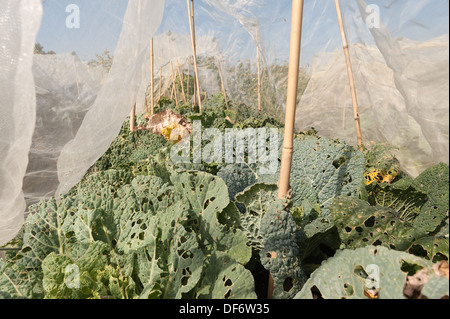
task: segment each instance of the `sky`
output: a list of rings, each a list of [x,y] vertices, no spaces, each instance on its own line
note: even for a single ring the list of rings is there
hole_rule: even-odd
[[[57,53],[63,53],[75,51],[82,60],[89,60],[95,57],[96,54],[100,54],[106,50],[114,51],[122,28],[123,18],[129,1],[116,0],[46,0],[43,6],[43,15],[40,29],[36,41],[42,45],[45,51],[54,51]],[[66,12],[66,7],[72,4],[76,4],[79,8],[79,28],[68,28],[66,24],[66,19],[70,18],[72,11]]]
[[[197,36],[212,34],[218,37],[221,48],[225,55],[233,55],[237,58],[256,57],[256,39],[261,39],[268,61],[286,60],[288,56],[291,6],[291,0],[195,0],[196,9],[195,14]],[[60,53],[75,51],[82,60],[89,60],[106,50],[113,52],[120,34],[128,0],[46,0],[43,5],[44,13],[36,42],[41,43],[46,51],[50,50]],[[380,21],[387,26],[394,36],[405,36],[418,41],[448,33],[448,0],[366,0],[367,4],[375,2],[380,10]],[[305,0],[302,47],[303,52],[302,63],[310,63],[314,54],[320,51],[327,51],[340,48],[341,43],[334,4],[332,0]],[[189,34],[185,0],[166,0],[166,7],[162,23],[157,33],[170,31]],[[349,42],[370,41],[369,37],[363,38],[367,32],[354,23],[347,23]],[[79,27],[69,28],[66,21],[73,22],[73,11],[66,12],[66,8],[73,3],[79,8]],[[360,14],[345,5],[350,1],[345,0],[341,2],[345,21],[359,21],[350,19]],[[252,23],[259,20],[259,28],[257,32]],[[161,0],[143,0],[147,1],[163,1]]]

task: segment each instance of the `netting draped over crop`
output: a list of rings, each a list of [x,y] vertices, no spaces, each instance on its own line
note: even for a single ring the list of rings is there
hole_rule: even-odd
[[[144,113],[150,102],[150,50],[152,37],[154,46],[154,97],[171,96],[172,75],[180,73],[188,76],[185,99],[193,99],[194,68],[187,5],[184,0],[74,0],[62,3],[56,0],[1,0],[0,5],[0,244],[7,242],[17,233],[22,224],[27,205],[40,199],[66,193],[81,180],[85,173],[109,147],[135,104],[138,113]],[[356,85],[363,138],[366,143],[373,141],[387,142],[398,148],[397,155],[404,170],[414,177],[434,163],[448,162],[449,142],[449,123],[448,0],[401,1],[381,0],[348,0],[341,3]],[[291,13],[291,0],[194,0],[196,47],[201,95],[210,97],[224,89],[236,109],[242,104],[257,108],[257,48],[260,52],[262,109],[283,121],[286,95]],[[334,3],[328,0],[305,0],[299,91],[296,119],[296,130],[316,128],[321,136],[344,139],[350,144],[357,144],[349,84]]]

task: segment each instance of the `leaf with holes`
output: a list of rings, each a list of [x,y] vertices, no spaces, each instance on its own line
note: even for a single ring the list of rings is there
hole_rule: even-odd
[[[247,243],[246,238],[240,230],[236,229],[229,225],[221,224],[219,220],[229,220],[235,218],[235,211],[229,207],[230,200],[229,200],[227,187],[224,181],[219,177],[203,172],[186,172],[172,175],[172,181],[174,185],[175,195],[179,200],[185,203],[190,212],[190,222],[195,224],[194,231],[198,232],[202,246],[209,247],[213,250],[215,249],[226,252],[233,258],[245,264],[251,258],[251,248]],[[228,212],[232,216],[225,216]]]
[[[105,297],[118,299],[135,297],[134,292],[134,282],[128,274],[126,276],[115,263],[111,261],[110,247],[105,243],[99,241],[95,241],[88,244],[78,243],[73,244],[68,247],[64,254],[51,253],[44,260],[42,264],[43,281],[42,282],[46,293],[45,298],[56,299],[85,299],[89,298],[99,299]]]
[[[416,188],[428,194],[429,199],[422,207],[418,216],[414,220],[414,224],[416,228],[421,229],[425,232],[431,232],[438,231],[443,227],[445,227],[445,223],[448,219],[449,205],[449,165],[442,163],[431,167],[430,167],[419,175],[414,181]]]
[[[341,250],[336,252],[335,256],[323,262],[321,266],[314,272],[305,284],[301,291],[295,297],[295,299],[311,299],[315,298],[334,299],[364,299],[368,298],[391,299],[404,299],[405,297],[403,293],[409,269],[413,269],[418,270],[424,268],[431,268],[432,264],[431,262],[416,256],[403,252],[397,251],[384,247],[367,246],[363,248]]]
[[[166,213],[176,221],[178,216],[173,216],[167,212],[171,209],[171,188],[166,185],[160,178],[153,176],[138,176],[132,181],[131,185],[126,185],[121,191],[120,201],[117,206],[114,212],[119,217],[118,228],[120,231],[117,235],[117,249],[126,254],[131,251],[135,251],[142,247],[153,243],[156,239],[158,235],[159,216],[164,216]],[[183,209],[178,212],[183,212]]]
[[[244,268],[241,264],[237,263],[224,253],[219,252],[215,252],[208,258],[208,264],[198,290],[197,294],[197,298],[204,299],[256,299],[256,295],[254,289],[254,280],[250,271]]]
[[[0,294],[4,294],[8,296],[8,298],[19,298],[42,299],[44,296],[44,289],[42,285],[42,272],[37,269],[28,269],[17,263],[13,263],[9,262],[5,263],[1,257],[0,259]]]
[[[257,250],[261,250],[263,247],[263,236],[260,231],[262,221],[270,204],[278,198],[278,186],[275,184],[268,184],[260,183],[252,186],[240,193],[236,195],[236,201],[244,205],[245,207],[245,213],[241,215],[241,224],[244,231],[249,240],[252,247]]]
[[[417,239],[419,240],[414,241],[409,250],[410,253],[421,256],[425,257],[430,260],[436,262],[440,260],[447,259],[448,261],[449,255],[449,242],[448,238],[437,236],[428,236]]]
[[[352,248],[357,248],[369,245],[380,245],[399,250],[407,250],[415,239],[419,236],[417,231],[406,222],[402,220],[397,216],[396,212],[388,208],[370,206],[367,202],[354,198],[343,196],[335,199],[330,209],[333,219],[339,233],[339,237],[346,246]]]
[[[421,208],[428,199],[427,194],[417,189],[413,184],[413,180],[409,177],[403,177],[403,178],[391,184],[375,182],[368,186],[367,189],[369,196],[368,201],[373,206],[387,207],[395,211],[399,217],[404,220],[413,220],[419,213]]]
[[[234,200],[236,195],[241,192],[248,187],[252,185],[257,181],[257,177],[254,171],[246,164],[227,164],[220,169],[217,173],[217,176],[221,177],[225,182],[228,188],[229,195],[231,200]]]
[[[322,215],[330,213],[328,209],[334,198],[341,195],[354,196],[358,196],[363,184],[365,163],[364,155],[359,151],[348,145],[344,141],[306,135],[299,135],[294,140],[290,182],[292,189],[292,196],[291,198],[293,207],[301,207],[303,199],[307,199],[313,203],[318,202],[321,206]],[[277,173],[279,177],[280,167]]]
[[[39,203],[29,208],[30,214],[24,224],[24,230],[23,244],[18,262],[23,268],[39,268],[46,256],[52,252],[63,253],[67,244],[71,240],[64,235],[63,225],[66,218],[77,210],[77,202],[70,198],[63,198],[60,204],[57,204],[56,199],[53,198],[46,201],[43,200]]]
[[[164,275],[161,278],[162,293],[161,298],[166,299],[183,298],[183,293],[187,293],[194,288],[200,279],[203,269],[204,255],[201,249],[199,247],[195,235],[186,231],[183,227],[178,227],[173,239],[169,243],[168,251],[169,253],[166,258],[161,260],[162,264],[167,268]]]

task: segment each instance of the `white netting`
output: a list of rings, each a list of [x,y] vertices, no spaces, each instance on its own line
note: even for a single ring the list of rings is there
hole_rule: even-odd
[[[154,42],[154,96],[171,96],[172,75],[179,72],[192,77],[194,73],[187,5],[185,0],[120,0],[70,1],[80,12],[69,10],[68,5],[55,0],[1,0],[0,9],[0,244],[10,240],[20,228],[27,203],[66,192],[79,182],[87,170],[107,149],[135,104],[138,113],[144,112],[150,96],[150,41]],[[399,148],[397,155],[405,171],[414,176],[432,164],[442,161],[448,163],[448,99],[448,0],[401,1],[373,0],[370,5],[361,0],[341,1],[355,79],[364,141],[386,141]],[[260,52],[263,110],[283,121],[286,94],[291,12],[291,0],[195,0],[195,25],[199,80],[203,96],[211,96],[222,89],[221,77],[227,94],[235,107],[242,103],[257,108],[257,47]],[[342,138],[354,146],[356,139],[351,97],[334,2],[327,0],[305,1],[298,104],[295,127],[299,130],[315,127],[322,136]],[[35,42],[42,42],[45,50],[54,50],[57,55],[32,54]],[[108,49],[114,58],[112,66],[96,58]]]
[[[29,1],[0,1],[0,8],[0,155],[0,244],[13,238],[22,225],[26,206],[22,189],[22,182],[27,166],[27,155],[30,149],[35,122],[36,101],[32,70],[33,48],[42,12],[39,0],[31,0]]]

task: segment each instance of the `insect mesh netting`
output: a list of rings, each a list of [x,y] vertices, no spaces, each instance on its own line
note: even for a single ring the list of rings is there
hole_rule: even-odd
[[[87,170],[109,147],[135,104],[138,113],[143,113],[150,94],[150,50],[152,37],[154,45],[154,94],[170,95],[171,75],[179,70],[185,74],[194,75],[187,2],[180,0],[88,0],[59,1],[55,0],[0,0],[0,244],[8,242],[19,231],[28,205],[44,198],[66,193],[81,180]],[[405,171],[414,176],[433,163],[448,162],[448,0],[403,1],[375,0],[368,4],[362,0],[341,1],[355,78],[364,141],[386,141],[398,148],[397,155]],[[257,49],[261,53],[262,109],[282,120],[286,96],[291,10],[291,0],[196,0],[194,14],[199,81],[203,96],[211,96],[220,91],[223,84],[227,94],[237,107],[241,103],[257,108]],[[296,129],[303,130],[314,126],[322,136],[345,139],[349,144],[356,144],[352,104],[341,40],[333,1],[323,0],[305,1],[299,93],[296,118]],[[100,56],[108,49],[113,59],[112,66]]]

